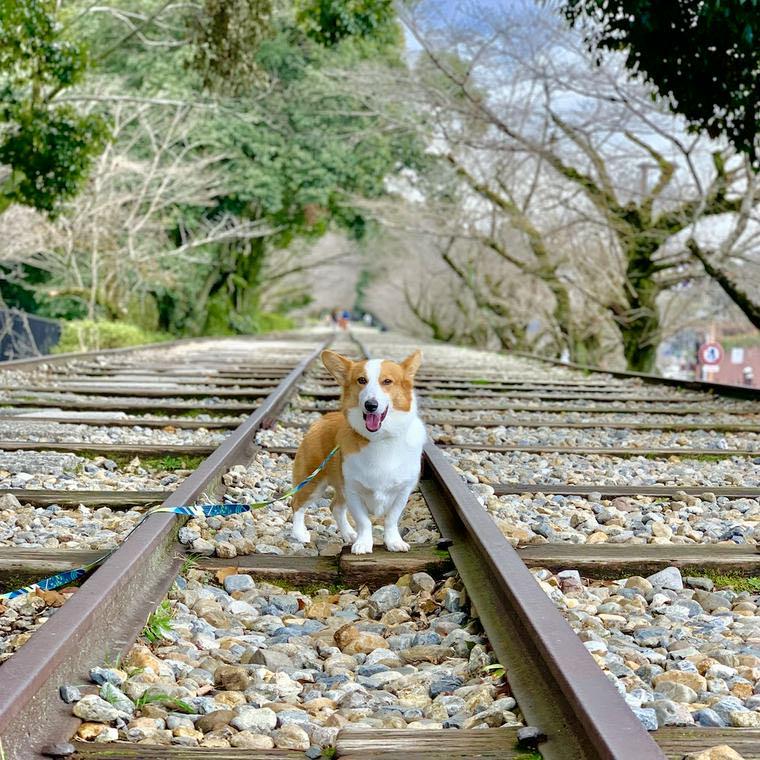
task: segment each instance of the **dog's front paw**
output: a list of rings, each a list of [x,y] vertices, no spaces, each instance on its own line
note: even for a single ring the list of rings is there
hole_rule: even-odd
[[[306,544],[310,543],[310,535],[309,531],[304,528],[300,529],[294,526],[292,533],[294,539],[298,542]]]
[[[409,544],[404,541],[400,538],[387,540],[386,539],[385,544],[388,550],[392,552],[407,552],[410,548]]]
[[[344,543],[353,544],[357,540],[358,536],[357,532],[354,530],[349,528],[349,529],[342,531],[342,536]]]
[[[352,554],[367,554],[372,552],[373,546],[373,541],[371,536],[367,537],[359,537],[353,544],[351,550]]]

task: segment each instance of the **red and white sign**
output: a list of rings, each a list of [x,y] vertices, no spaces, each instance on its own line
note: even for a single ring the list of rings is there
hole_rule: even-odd
[[[723,359],[724,353],[722,346],[716,342],[709,342],[702,345],[699,350],[699,355],[700,363],[704,365],[715,365],[720,364],[721,360]]]

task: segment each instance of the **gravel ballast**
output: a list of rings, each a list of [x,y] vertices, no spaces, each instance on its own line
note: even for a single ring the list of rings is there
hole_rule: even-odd
[[[168,745],[306,750],[333,746],[343,726],[429,730],[521,725],[514,698],[507,695],[499,677],[484,670],[493,660],[478,624],[468,616],[466,595],[455,577],[439,582],[423,572],[407,576],[374,591],[321,589],[307,594],[252,580],[249,575],[223,574],[223,584],[211,582],[206,574],[191,570],[185,578],[179,578],[170,596],[172,619],[164,640],[151,647],[139,642],[125,659],[125,670],[95,669],[90,677],[101,684],[98,695],[85,695],[73,704],[73,713],[87,721],[79,728],[78,737],[98,741],[126,741]],[[140,705],[154,695],[167,698]],[[177,711],[178,703],[190,712]],[[128,668],[141,669],[131,676]]]
[[[544,569],[533,570],[533,575],[583,641],[586,648],[646,728],[650,730],[666,726],[737,727],[760,728],[760,619],[757,615],[760,591],[715,590],[713,581],[705,577],[683,578],[677,568],[671,567],[648,577],[631,577],[617,581],[584,581],[576,571],[568,570],[555,575]]]

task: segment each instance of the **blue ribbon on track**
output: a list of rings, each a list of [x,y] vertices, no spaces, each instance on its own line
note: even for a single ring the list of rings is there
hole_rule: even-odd
[[[124,541],[150,516],[157,513],[171,513],[183,516],[200,517],[224,516],[243,513],[266,507],[277,501],[291,497],[315,478],[324,468],[340,447],[335,446],[316,469],[308,476],[294,487],[267,500],[248,504],[231,503],[226,504],[163,506],[154,507],[146,511],[138,522],[128,533]],[[13,599],[37,591],[49,591],[66,585],[81,578],[101,564],[120,547],[116,547],[90,564],[50,576],[37,582],[0,595],[0,601]]]

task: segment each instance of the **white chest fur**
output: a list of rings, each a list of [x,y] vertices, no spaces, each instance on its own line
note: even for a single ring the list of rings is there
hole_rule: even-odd
[[[393,505],[401,492],[407,492],[415,485],[419,476],[421,454],[427,435],[423,424],[415,414],[404,429],[397,434],[380,437],[371,440],[358,452],[345,457],[343,461],[344,486],[348,492],[352,492],[359,496],[366,509],[376,516],[384,515]]]

